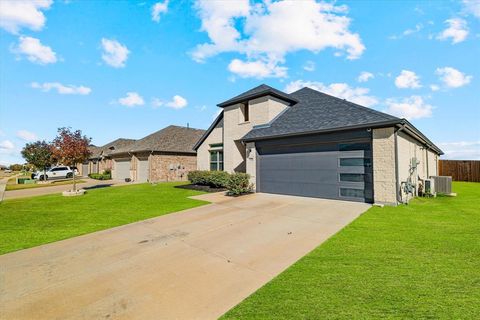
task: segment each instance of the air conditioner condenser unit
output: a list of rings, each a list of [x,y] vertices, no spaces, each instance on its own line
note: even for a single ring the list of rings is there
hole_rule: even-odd
[[[435,196],[436,194],[435,188],[435,184],[433,179],[426,179],[424,180],[425,184],[425,194],[427,195],[431,195]]]

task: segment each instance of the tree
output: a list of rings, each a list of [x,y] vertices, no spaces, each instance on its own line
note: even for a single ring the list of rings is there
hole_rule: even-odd
[[[15,171],[21,171],[23,167],[23,165],[19,164],[11,164],[9,167],[10,170]]]
[[[88,159],[91,154],[89,147],[91,139],[84,136],[80,130],[72,131],[71,128],[67,128],[63,127],[58,129],[57,137],[52,142],[53,147],[52,149],[53,155],[60,162],[71,167],[76,166],[76,164],[81,163]],[[73,172],[73,190],[75,193],[76,189],[75,172]]]
[[[50,144],[43,140],[25,144],[27,145],[22,149],[21,153],[23,157],[29,164],[33,165],[44,172],[43,178],[46,180],[46,171],[47,167],[51,165],[52,159],[52,147]]]

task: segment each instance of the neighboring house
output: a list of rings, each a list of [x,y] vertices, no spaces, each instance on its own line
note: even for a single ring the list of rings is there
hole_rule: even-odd
[[[179,181],[186,180],[188,172],[196,169],[196,153],[192,148],[198,140],[205,132],[205,130],[176,126],[172,125],[136,141],[128,146],[114,150],[110,155],[112,162],[112,179],[122,180],[129,178],[133,181],[141,182],[168,181]]]
[[[410,185],[416,192],[422,180],[438,174],[438,158],[443,152],[408,121],[338,98],[307,88],[288,94],[266,85],[260,85],[218,105],[223,110],[210,127],[194,147],[197,152],[197,169],[202,170],[224,170],[228,172],[245,172],[249,174],[257,192],[271,193],[390,204],[396,204],[406,199],[405,191]]]
[[[102,173],[106,170],[112,170],[112,160],[110,156],[116,150],[124,148],[129,148],[127,147],[131,145],[136,141],[132,139],[119,138],[100,147],[92,145],[88,147],[92,154],[87,162],[77,166],[79,171],[81,175],[86,176],[91,173]]]

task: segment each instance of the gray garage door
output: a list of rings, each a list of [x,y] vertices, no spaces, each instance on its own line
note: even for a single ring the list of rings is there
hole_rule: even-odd
[[[148,158],[146,159],[140,159],[138,160],[137,173],[137,181],[140,182],[146,182],[148,181],[149,173],[149,163]]]
[[[373,197],[371,155],[371,144],[369,140],[361,141],[341,141],[337,142],[327,141],[320,143],[314,138],[312,142],[307,140],[297,144],[274,142],[257,143],[258,160],[257,171],[257,191],[261,192],[303,196],[367,202],[372,202]]]
[[[82,164],[82,176],[86,176],[90,173],[89,170],[89,164]]]
[[[115,160],[115,167],[112,173],[113,178],[117,180],[123,180],[127,178],[130,178],[130,159],[126,160]]]

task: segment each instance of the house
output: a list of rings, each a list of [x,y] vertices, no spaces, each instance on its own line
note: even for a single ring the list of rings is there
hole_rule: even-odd
[[[100,147],[92,145],[88,147],[91,152],[91,157],[85,162],[77,167],[79,170],[81,175],[86,176],[91,173],[102,173],[106,170],[112,170],[112,162],[110,154],[116,150],[122,148],[126,148],[136,141],[132,139],[119,138]]]
[[[424,179],[438,174],[438,158],[443,152],[408,121],[306,87],[289,94],[265,85],[261,85],[217,105],[223,110],[194,147],[197,152],[197,170],[224,170],[230,172],[245,172],[249,174],[257,192],[357,201],[395,205],[416,194]]]
[[[196,153],[193,149],[194,145],[205,132],[205,130],[196,129],[185,127],[171,125],[123,147],[114,149],[109,155],[112,160],[112,178],[119,180],[130,179],[137,182],[172,181],[179,181],[186,180],[188,172],[196,169]]]

